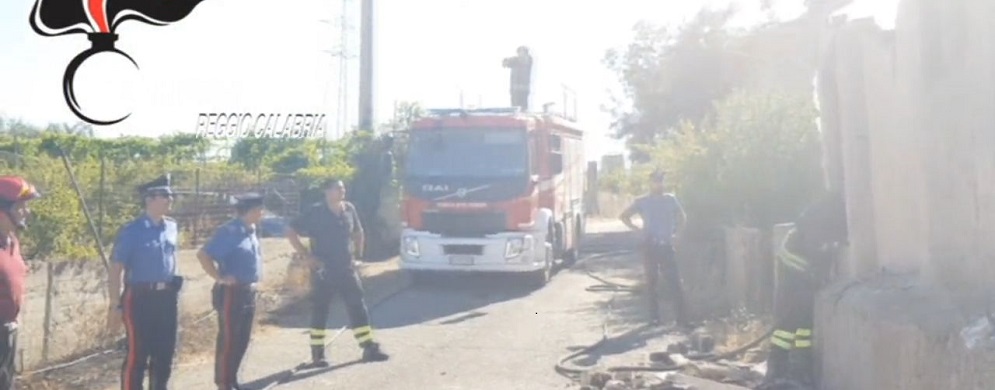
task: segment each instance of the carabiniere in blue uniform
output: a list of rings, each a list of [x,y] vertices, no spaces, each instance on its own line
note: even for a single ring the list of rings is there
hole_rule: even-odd
[[[263,197],[255,192],[231,197],[232,203],[237,213],[237,217],[219,227],[198,254],[201,265],[207,274],[216,280],[212,290],[212,300],[214,308],[218,313],[219,325],[216,347],[215,382],[219,390],[242,390],[237,379],[238,370],[249,345],[255,311],[256,293],[262,270],[262,254],[256,232],[256,225],[260,222],[264,208]]]
[[[166,390],[170,376],[176,347],[178,312],[178,294],[184,281],[177,273],[176,253],[178,245],[178,229],[176,221],[164,215],[171,210],[173,199],[169,173],[137,187],[144,204],[144,213],[119,230],[112,254],[113,262],[110,279],[111,292],[119,292],[123,274],[125,285],[119,299],[111,302],[121,311],[127,335],[127,356],[122,366],[121,381],[123,390],[143,390],[144,376],[148,373],[151,390]]]

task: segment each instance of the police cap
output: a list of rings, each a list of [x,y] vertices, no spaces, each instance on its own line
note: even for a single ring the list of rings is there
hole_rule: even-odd
[[[172,195],[173,193],[171,186],[171,173],[167,173],[157,178],[156,179],[138,186],[137,190],[142,196],[163,195]]]
[[[238,211],[246,211],[258,207],[263,206],[264,202],[264,197],[260,194],[252,192],[234,195],[230,198],[230,202]]]

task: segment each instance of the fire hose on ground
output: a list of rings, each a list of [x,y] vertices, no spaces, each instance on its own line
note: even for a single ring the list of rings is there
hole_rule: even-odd
[[[592,370],[568,366],[570,361],[590,353],[610,342],[614,338],[620,338],[639,333],[653,326],[649,324],[643,325],[611,337],[607,326],[611,320],[612,307],[617,293],[624,292],[633,293],[641,291],[634,286],[609,281],[588,270],[584,270],[587,276],[599,282],[600,284],[589,286],[584,290],[591,292],[610,292],[613,296],[608,300],[606,310],[608,314],[602,326],[601,338],[596,342],[560,358],[555,365],[555,370],[562,376],[576,380],[577,376]],[[687,356],[687,361],[698,361],[714,362],[737,356],[755,347],[767,339],[773,334],[775,328],[771,327],[762,335],[744,345],[729,351],[717,354],[711,353],[694,356]],[[679,370],[688,365],[686,361],[674,364],[651,366],[613,366],[602,368],[603,371],[612,372],[666,372]],[[630,250],[617,250],[598,253],[585,257],[585,261],[601,258],[620,256],[634,253]]]

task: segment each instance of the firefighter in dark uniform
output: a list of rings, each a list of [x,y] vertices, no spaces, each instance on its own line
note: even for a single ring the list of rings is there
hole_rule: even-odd
[[[28,269],[21,254],[17,231],[25,228],[27,218],[31,214],[26,202],[40,197],[40,193],[23,178],[16,176],[0,176],[0,390],[9,390],[15,387],[15,361],[17,349],[18,318],[20,314],[26,288],[25,281],[27,277]]]
[[[841,193],[826,195],[813,204],[799,217],[791,231],[786,236],[776,256],[775,329],[771,339],[771,350],[767,365],[767,374],[762,389],[777,389],[781,386],[793,386],[799,384],[809,386],[813,385],[813,365],[812,346],[814,318],[814,308],[816,293],[829,282],[838,251],[847,241],[847,228],[845,204]]]
[[[357,252],[356,258],[361,258],[364,238],[363,228],[354,206],[345,200],[345,187],[342,181],[333,179],[323,183],[322,188],[325,194],[325,201],[310,206],[292,222],[288,234],[288,239],[299,255],[304,258],[312,269],[311,296],[313,307],[310,333],[312,364],[316,367],[327,367],[328,363],[325,357],[325,338],[328,315],[333,294],[339,294],[345,303],[354,337],[362,349],[364,361],[383,361],[389,358],[374,340],[368,312],[364,299],[360,278],[353,265],[353,251]],[[309,237],[310,251],[302,244],[299,236]]]
[[[215,368],[215,382],[219,390],[242,390],[237,378],[237,374],[249,344],[255,315],[257,286],[260,280],[262,269],[262,255],[256,230],[258,224],[262,218],[264,208],[262,195],[254,193],[247,193],[230,198],[238,216],[220,227],[198,253],[198,258],[204,271],[216,281],[212,290],[212,303],[218,314],[219,328],[216,347]]]
[[[503,66],[510,69],[510,90],[512,106],[521,108],[522,111],[527,111],[529,107],[528,103],[531,87],[531,79],[533,63],[533,59],[527,47],[522,46],[517,49],[517,56],[507,58],[503,60]]]
[[[178,318],[178,296],[184,280],[177,273],[176,253],[179,241],[177,222],[165,215],[172,209],[173,193],[170,187],[170,176],[167,174],[138,187],[138,191],[144,202],[144,214],[120,228],[112,254],[113,262],[109,278],[112,308],[120,311],[116,316],[113,311],[109,320],[113,329],[119,325],[118,321],[123,320],[127,336],[127,355],[122,365],[121,380],[123,390],[143,390],[144,376],[148,373],[151,390],[166,390],[169,381],[176,347]],[[124,280],[124,287],[122,292],[122,275]]]

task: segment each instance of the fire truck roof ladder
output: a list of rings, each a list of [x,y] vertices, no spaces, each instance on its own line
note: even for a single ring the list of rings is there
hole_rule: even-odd
[[[491,108],[487,108],[465,109],[461,108],[443,109],[433,109],[427,110],[428,116],[440,116],[444,117],[455,116],[486,115],[515,115],[521,113],[521,110],[517,107],[495,107]]]

